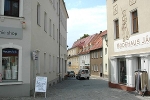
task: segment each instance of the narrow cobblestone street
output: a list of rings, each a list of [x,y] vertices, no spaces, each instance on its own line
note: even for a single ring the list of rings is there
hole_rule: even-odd
[[[62,82],[52,86],[48,88],[47,92],[47,96],[46,100],[150,100],[150,97],[148,96],[144,96],[144,97],[137,95],[136,97],[133,92],[129,92],[117,89],[113,89],[108,87],[108,81],[97,77],[92,76],[89,80],[77,80],[74,78],[68,78],[67,80],[63,81]],[[40,94],[42,95],[36,95],[35,99],[33,96],[29,97],[11,98],[1,98],[0,100],[45,100],[44,95],[45,94]]]

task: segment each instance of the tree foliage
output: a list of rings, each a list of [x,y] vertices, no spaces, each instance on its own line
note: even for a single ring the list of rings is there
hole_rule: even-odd
[[[85,38],[89,36],[88,34],[85,34],[81,37],[79,38],[81,39]]]

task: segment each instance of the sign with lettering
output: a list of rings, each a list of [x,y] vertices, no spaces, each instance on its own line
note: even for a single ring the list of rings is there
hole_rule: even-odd
[[[46,92],[47,86],[47,77],[36,76],[38,77],[36,77],[35,88],[35,92]]]
[[[22,39],[23,37],[23,32],[22,28],[18,28],[8,27],[4,27],[0,26],[0,37],[3,38],[7,38],[18,39]]]
[[[18,50],[16,49],[10,48],[6,48],[8,49],[3,49],[2,52],[4,54],[18,54]]]
[[[130,40],[126,40],[124,43],[122,39],[120,40],[115,41],[114,44],[114,50],[115,52],[119,52],[128,50],[132,50],[146,48],[150,47],[150,32],[146,32],[148,33],[144,33],[134,36],[132,36],[128,39]]]

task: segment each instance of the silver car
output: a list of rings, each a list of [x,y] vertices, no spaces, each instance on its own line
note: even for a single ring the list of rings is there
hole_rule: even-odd
[[[77,76],[76,74],[76,79],[80,79],[78,80],[83,79],[88,79],[89,81],[90,75],[89,70],[87,69],[80,69],[78,72]]]

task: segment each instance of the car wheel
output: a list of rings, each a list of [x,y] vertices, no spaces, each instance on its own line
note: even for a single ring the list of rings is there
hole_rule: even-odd
[[[86,78],[89,80],[89,77]]]
[[[79,77],[79,81],[81,78],[82,77]]]

